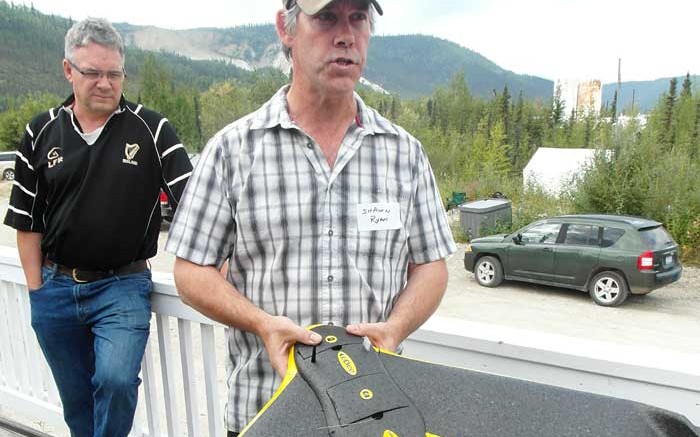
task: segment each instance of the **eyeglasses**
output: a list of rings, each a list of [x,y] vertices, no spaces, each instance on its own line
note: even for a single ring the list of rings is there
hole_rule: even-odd
[[[105,72],[103,71],[90,69],[86,70],[82,70],[69,59],[66,59],[69,64],[77,71],[87,79],[91,81],[96,81],[100,80],[104,76],[106,76],[109,82],[113,82],[115,83],[121,81],[128,76],[123,68],[121,71],[114,70]]]

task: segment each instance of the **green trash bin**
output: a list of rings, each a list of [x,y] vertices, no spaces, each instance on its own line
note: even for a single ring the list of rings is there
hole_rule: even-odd
[[[446,210],[450,211],[449,210],[456,207],[465,202],[466,198],[466,192],[452,192],[452,195],[446,199]]]

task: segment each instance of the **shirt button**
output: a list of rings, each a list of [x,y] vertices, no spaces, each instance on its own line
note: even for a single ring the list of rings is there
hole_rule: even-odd
[[[313,144],[312,142],[308,142],[307,144],[307,148],[311,149],[313,148]]]
[[[331,281],[332,283],[334,279],[333,275],[329,275],[327,278],[327,279],[330,284]]]
[[[332,229],[328,231],[328,236],[333,236],[334,233]]]

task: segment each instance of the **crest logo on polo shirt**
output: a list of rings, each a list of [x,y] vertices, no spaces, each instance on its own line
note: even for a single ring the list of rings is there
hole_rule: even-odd
[[[47,155],[48,164],[48,168],[52,168],[59,164],[63,162],[63,158],[61,152],[61,148],[59,147],[54,147],[49,150],[49,151]]]
[[[122,162],[128,164],[137,166],[138,162],[134,160],[135,155],[137,154],[141,147],[137,144],[132,144],[126,143],[125,148],[125,159],[122,160]]]

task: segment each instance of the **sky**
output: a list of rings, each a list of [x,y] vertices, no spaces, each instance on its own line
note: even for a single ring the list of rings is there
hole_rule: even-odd
[[[384,12],[377,22],[376,35],[425,34],[447,39],[479,53],[509,71],[551,79],[580,80],[599,79],[606,83],[617,82],[619,58],[622,81],[646,80],[700,73],[700,58],[698,54],[696,26],[700,3],[696,0],[379,0]],[[15,4],[32,5],[41,12],[79,19],[89,16],[104,17],[111,21],[176,29],[207,27],[224,28],[247,24],[272,23],[281,4],[280,0],[185,0],[178,2],[162,0],[8,0]]]

